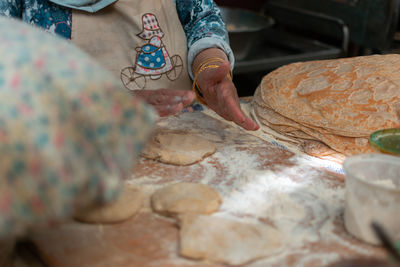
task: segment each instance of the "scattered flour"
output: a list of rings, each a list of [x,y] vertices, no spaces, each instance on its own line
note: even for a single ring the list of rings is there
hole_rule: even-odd
[[[223,200],[221,208],[214,216],[228,218],[246,222],[259,223],[265,223],[274,226],[282,233],[284,248],[280,253],[247,265],[251,267],[272,266],[322,266],[336,261],[349,253],[370,256],[372,248],[358,243],[346,233],[343,227],[344,191],[344,183],[339,181],[336,174],[331,174],[331,179],[324,162],[305,155],[295,154],[288,160],[289,164],[271,163],[275,152],[267,150],[258,155],[251,153],[247,148],[257,144],[232,145],[225,141],[226,145],[218,147],[216,153],[210,157],[197,164],[175,170],[176,180],[168,180],[163,184],[165,170],[166,166],[162,167],[162,171],[153,171],[146,175],[133,175],[129,182],[136,186],[142,186],[149,194],[164,185],[172,182],[191,181],[207,184],[219,192]],[[334,242],[335,250],[328,247]],[[298,261],[293,261],[293,255],[297,256]],[[342,248],[342,252],[338,252],[337,247]],[[202,121],[198,119],[197,124],[201,125]]]

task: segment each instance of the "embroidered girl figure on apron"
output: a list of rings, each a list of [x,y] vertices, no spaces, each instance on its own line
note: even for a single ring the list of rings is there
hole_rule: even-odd
[[[176,80],[180,76],[183,66],[183,61],[179,55],[173,55],[171,58],[164,44],[161,39],[163,38],[164,34],[159,25],[155,14],[147,13],[142,16],[142,32],[136,35],[144,40],[148,41],[148,43],[135,49],[136,53],[135,65],[123,68],[120,76],[122,82],[127,89],[134,90],[143,89],[146,84],[146,76],[153,80],[159,80],[163,74],[166,74],[167,78],[172,81]]]

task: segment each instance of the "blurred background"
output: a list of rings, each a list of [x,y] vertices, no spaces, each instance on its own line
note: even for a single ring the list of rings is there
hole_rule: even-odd
[[[293,62],[356,56],[374,54],[400,53],[399,0],[247,0],[214,0],[222,8],[222,14],[227,25],[232,48],[235,54],[236,62],[234,73],[234,80],[240,96],[248,96],[252,95],[264,75],[280,66]]]

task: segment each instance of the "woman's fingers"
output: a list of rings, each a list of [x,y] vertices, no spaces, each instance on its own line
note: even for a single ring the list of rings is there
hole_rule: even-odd
[[[195,94],[191,91],[182,90],[164,89],[160,89],[156,90],[142,90],[137,93],[139,95],[147,101],[147,103],[157,105],[170,104],[174,104],[181,103],[186,106],[187,105],[191,103],[195,98]]]
[[[142,90],[134,91],[133,93],[138,96],[145,100],[148,104],[152,105],[158,112],[160,116],[167,116],[176,114],[182,111],[183,108],[193,102],[195,98],[195,94],[191,91],[182,90],[166,89],[159,89],[155,90]]]
[[[256,130],[260,127],[244,114],[240,107],[239,101],[234,84],[232,82],[227,76],[229,72],[229,64],[223,63],[219,68],[212,71],[207,71],[206,79],[204,83],[205,91],[204,89],[203,94],[209,107],[215,111],[224,118],[237,124],[247,130]],[[191,91],[167,89],[160,89],[156,90],[145,90],[135,91],[134,94],[144,99],[149,104],[153,106],[161,117],[173,115],[180,113],[184,107],[192,103],[195,98],[195,94]]]
[[[184,107],[182,103],[177,103],[179,104],[167,105],[162,105],[152,106],[155,108],[161,118],[162,117],[169,116],[177,114],[181,112]]]
[[[219,102],[223,102],[224,104],[223,109],[220,111],[226,115],[224,117],[228,120],[233,121],[233,122],[247,130],[257,130],[259,127],[256,123],[247,116],[244,113],[240,107],[239,99],[238,98],[236,94],[228,92],[230,91],[226,89],[224,90],[220,90],[221,94]]]
[[[209,107],[219,114],[219,115],[225,119],[233,122],[247,130],[256,130],[260,127],[251,119],[243,113],[240,106],[239,99],[237,94],[236,89],[233,83],[226,75],[221,77],[221,74],[225,72],[225,70],[220,72],[221,73],[212,74],[210,70],[207,76],[214,78],[214,82],[206,85],[207,87],[202,90],[205,99]],[[219,77],[223,80],[218,81]],[[218,68],[214,71],[217,72]]]

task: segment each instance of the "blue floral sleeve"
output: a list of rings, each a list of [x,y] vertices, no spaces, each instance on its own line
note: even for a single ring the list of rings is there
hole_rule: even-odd
[[[221,17],[220,10],[213,0],[175,0],[178,15],[186,34],[188,45],[188,66],[191,66],[195,56],[204,49],[215,47],[219,48],[225,51],[231,63],[231,69],[234,65],[234,56],[229,44],[228,34],[226,30],[225,24]],[[189,73],[193,78],[193,75],[189,67]]]
[[[21,0],[4,0],[0,1],[0,15],[6,16],[9,17],[15,17],[19,18],[22,17],[22,4]]]
[[[45,0],[0,0],[0,15],[22,19],[24,21],[42,28],[47,32],[54,34],[57,34],[65,38],[70,39],[71,35],[72,12],[69,8],[65,8]]]

